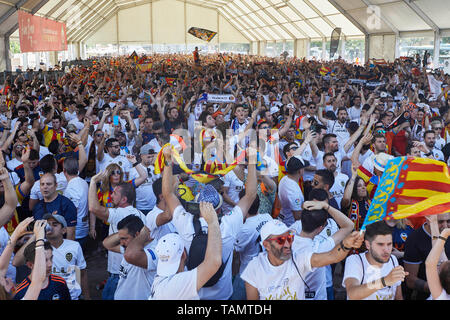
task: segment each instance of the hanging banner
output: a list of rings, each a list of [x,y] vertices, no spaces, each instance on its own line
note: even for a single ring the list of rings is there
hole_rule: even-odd
[[[58,51],[67,51],[67,43],[66,24],[47,19],[30,14],[19,9],[18,14],[20,48],[22,53],[27,52]]]
[[[189,34],[193,35],[193,36],[208,42],[210,42],[214,37],[217,33],[209,30],[195,27],[191,27],[188,31]]]

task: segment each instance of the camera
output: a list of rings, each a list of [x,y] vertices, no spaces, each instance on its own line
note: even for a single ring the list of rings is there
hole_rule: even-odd
[[[188,201],[185,203],[185,207],[186,211],[194,215],[199,215],[200,213],[199,203],[192,201]]]
[[[35,221],[32,221],[27,227],[27,231],[33,232],[35,223]],[[51,226],[48,223],[45,227],[45,232],[48,233],[46,232],[51,232],[53,230]]]

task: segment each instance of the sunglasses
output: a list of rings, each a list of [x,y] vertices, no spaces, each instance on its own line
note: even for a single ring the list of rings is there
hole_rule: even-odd
[[[289,244],[292,244],[294,238],[294,234],[290,234],[286,236],[280,236],[273,238],[268,239],[266,240],[272,241],[272,240],[276,241],[279,245],[284,245],[287,240]]]
[[[95,135],[98,137],[102,137],[105,135],[101,133],[100,133]]]
[[[294,151],[298,149],[300,147],[295,146],[293,147],[292,147],[288,150],[293,151]]]
[[[111,175],[121,175],[122,174],[121,170],[113,170],[112,172],[111,170]]]

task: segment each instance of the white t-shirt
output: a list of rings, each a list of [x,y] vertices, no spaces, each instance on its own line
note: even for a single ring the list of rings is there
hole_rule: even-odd
[[[204,287],[199,290],[199,295],[202,300],[226,300],[230,298],[233,292],[232,281],[232,265],[234,244],[238,233],[242,227],[243,223],[243,212],[239,206],[235,206],[231,212],[225,212],[221,219],[220,226],[222,241],[222,262],[227,262],[222,275],[216,284],[210,287]],[[174,210],[172,222],[173,224],[185,243],[185,247],[188,253],[195,233],[193,223],[193,215],[186,212],[181,205]],[[203,218],[199,218],[202,228],[205,233],[207,230],[207,223]]]
[[[340,148],[338,151],[334,152],[334,154],[337,160],[336,165],[336,171],[340,173],[341,171],[342,164],[342,160],[347,157],[348,158],[350,158],[347,153],[342,149],[344,148]],[[316,166],[316,170],[325,169],[323,162],[324,151],[319,151],[316,158],[315,157]]]
[[[156,204],[156,197],[154,194],[152,185],[154,181],[160,177],[159,173],[158,175],[154,174],[154,166],[149,166],[149,170],[144,167],[145,170],[150,171],[146,181],[136,188],[136,208],[140,210],[152,210]],[[135,167],[130,170],[129,179],[130,181],[139,177],[139,175]]]
[[[23,162],[18,160],[17,158],[13,158],[12,160],[7,161],[6,165],[9,170],[14,171],[15,168],[23,163]]]
[[[99,164],[98,162],[98,167],[99,171],[105,171],[107,166],[112,163],[115,163],[119,165],[125,173],[129,173],[132,168],[132,165],[126,157],[121,155],[117,156],[113,158],[107,153],[106,152],[103,159]]]
[[[229,171],[224,177],[224,183],[223,187],[227,187],[228,188],[227,195],[231,198],[234,203],[238,203],[239,199],[239,194],[245,187],[245,186],[244,182],[237,177],[233,170]],[[233,208],[234,207],[224,201],[223,204],[222,208],[222,212],[228,212],[232,210]]]
[[[310,260],[313,253],[311,248],[306,250],[294,251],[292,253],[293,258],[286,261],[282,264],[278,266],[274,266],[269,262],[268,255],[266,251],[259,254],[251,260],[246,268],[241,275],[242,279],[257,289],[259,294],[260,300],[305,300],[305,285],[302,279],[305,279],[307,273],[312,271]],[[295,259],[296,268],[292,259]],[[299,271],[301,275],[300,278]]]
[[[310,163],[311,164],[309,165],[314,167],[316,165],[314,157],[313,157],[310,145],[308,144],[301,155],[302,158]],[[304,171],[303,176],[304,181],[312,181],[313,179],[315,170],[307,170],[305,167]]]
[[[333,197],[334,197],[340,209],[340,204],[344,194],[346,184],[349,179],[347,175],[342,173],[338,173],[335,177],[335,181],[333,185],[330,189],[329,191]]]
[[[333,218],[327,218],[327,223],[324,229],[317,235],[313,238],[314,243],[321,243],[331,241],[328,239],[340,229]],[[326,288],[333,286],[333,275],[331,265],[328,265],[324,267],[326,270]],[[302,232],[302,225],[301,220],[297,220],[290,228],[294,230],[298,236]],[[332,249],[326,251],[330,251]]]
[[[65,279],[67,285],[72,299],[77,301],[81,293],[81,286],[76,280],[76,271],[75,266],[82,270],[86,268],[86,262],[80,244],[76,241],[63,239],[63,243],[57,248],[52,246],[53,250],[52,273]]]
[[[64,191],[64,195],[71,200],[77,209],[77,224],[75,230],[75,239],[81,239],[85,237],[89,234],[89,226],[88,193],[89,187],[86,181],[79,177],[75,177],[69,181],[65,190]]]
[[[360,119],[361,110],[362,110],[361,104],[358,109],[356,106],[353,106],[347,110],[349,115],[350,121],[355,121],[359,119]]]
[[[338,143],[340,147],[343,147],[348,141],[350,137],[350,133],[348,131],[346,127],[346,123],[342,124],[337,120],[327,120],[327,133],[331,133],[336,135],[337,137]]]
[[[432,152],[432,157],[436,160],[443,161],[445,160],[444,155],[441,150],[437,149],[436,150],[436,146],[431,152]],[[424,153],[422,151],[421,153],[421,157],[425,158],[426,157]]]
[[[147,257],[147,268],[145,269],[127,262],[124,257],[119,268],[119,280],[114,296],[114,300],[147,300],[151,292],[151,289],[156,272],[157,262],[157,256],[154,250],[157,242],[154,240],[144,247],[144,251]]]
[[[174,274],[174,275],[166,277],[156,276],[151,289],[151,293],[148,299],[151,300],[201,300],[197,291],[197,268],[193,268],[195,269]]]
[[[149,228],[151,237],[155,240],[152,241],[156,242],[165,235],[169,233],[175,233],[176,231],[175,227],[173,226],[172,222],[169,222],[160,226],[157,226],[156,221],[156,220],[159,215],[160,214],[164,212],[164,211],[159,208],[158,206],[154,206],[154,208],[146,215],[145,224],[148,228]]]
[[[239,253],[240,257],[240,266],[239,273],[242,274],[242,273],[252,258],[258,255],[260,246],[260,244],[257,240],[260,235],[260,231],[263,225],[267,222],[273,219],[270,214],[264,213],[266,214],[258,214],[254,216],[249,216],[246,220],[238,234],[236,238],[234,250]]]
[[[280,200],[281,204],[281,209],[278,218],[285,223],[288,227],[294,223],[295,221],[292,211],[298,211],[302,210],[302,205],[304,201],[304,197],[298,182],[294,181],[290,177],[286,175],[280,181],[278,189],[278,196]]]
[[[58,193],[63,194],[67,186],[67,180],[63,172],[55,174],[57,182],[57,189],[56,189]],[[30,193],[30,199],[38,200],[42,200],[44,198],[43,197],[40,190],[40,181],[38,180],[39,181],[35,181]]]
[[[369,157],[368,156],[362,164],[363,167],[369,171],[369,172],[373,174],[374,172],[374,161],[376,154],[372,153]]]
[[[443,289],[441,295],[437,298],[434,300],[450,300],[450,294],[449,294],[444,290],[446,289]]]
[[[140,217],[143,222],[145,222],[145,216],[142,212],[131,206],[123,208],[108,208],[109,216],[108,214],[109,231],[109,235],[113,234],[118,232],[117,225],[122,219],[130,215],[134,215]],[[108,251],[108,262],[107,271],[114,274],[119,274],[120,263],[121,263],[124,254]]]
[[[75,110],[73,113],[68,112],[70,111],[65,111],[67,112],[64,112],[65,119],[70,123],[70,121],[77,118],[77,114]]]
[[[359,283],[365,284],[384,277],[388,275],[394,267],[398,266],[398,262],[395,256],[391,255],[392,261],[391,259],[380,268],[372,265],[367,261],[366,255],[367,251],[364,253],[351,255],[346,258],[345,265],[344,276],[342,282],[342,286],[345,287],[345,280],[348,278],[353,278],[357,279]],[[399,281],[392,286],[388,286],[375,292],[369,296],[362,300],[395,300],[396,288],[401,285],[401,281]]]

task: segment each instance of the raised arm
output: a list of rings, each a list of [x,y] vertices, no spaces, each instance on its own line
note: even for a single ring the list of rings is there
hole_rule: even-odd
[[[143,184],[147,179],[148,177],[148,173],[146,169],[139,163],[137,161],[135,156],[133,155],[128,155],[126,156],[128,160],[135,168],[139,176],[135,180],[135,184],[136,188]]]
[[[450,228],[445,228],[440,234],[436,240],[433,244],[431,251],[429,253],[425,262],[427,283],[432,297],[434,300],[441,296],[443,289],[440,279],[438,271],[438,266],[440,259],[441,255],[444,251],[444,247],[447,240],[450,234]]]
[[[36,243],[35,256],[32,273],[31,274],[31,282],[22,300],[37,300],[41,291],[42,286],[46,279],[46,271],[47,267],[44,244],[40,241]],[[45,227],[47,224],[47,220],[37,220],[34,226],[34,234],[36,239],[45,239]]]
[[[129,242],[124,254],[124,257],[127,262],[142,268],[147,269],[148,265],[148,261],[147,256],[144,250],[144,248],[149,242],[153,240],[150,235],[150,231],[145,225],[139,233],[133,240]]]
[[[5,201],[4,205],[0,208],[0,225],[2,226],[10,221],[13,215],[15,210],[18,203],[17,195],[13,186],[10,179],[7,169],[3,167],[4,168],[0,168],[0,180],[3,185],[4,191],[4,197]]]
[[[211,203],[201,202],[200,205],[200,215],[204,218],[208,225],[208,238],[204,261],[197,267],[197,291],[201,289],[208,280],[215,274],[222,264],[222,242],[220,229],[217,215]]]
[[[162,176],[162,193],[169,211],[168,211],[171,217],[174,211],[181,203],[176,195],[175,195],[173,186],[174,184],[172,169],[173,168],[172,163],[172,146],[167,146],[163,149],[163,153],[165,160],[165,165],[164,170]]]
[[[97,191],[97,183],[100,181],[104,174],[101,170],[97,175],[93,176],[90,183],[89,188],[88,200],[89,210],[92,213],[101,220],[107,221],[109,216],[108,208],[101,206],[98,200]]]

